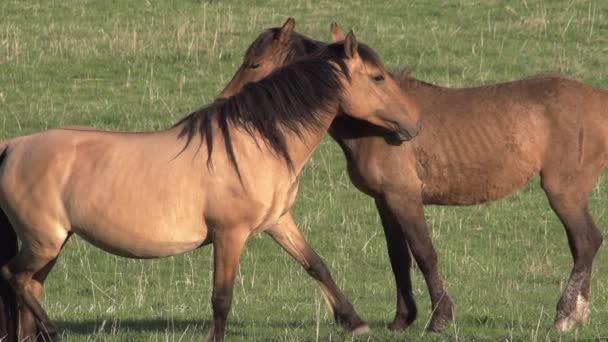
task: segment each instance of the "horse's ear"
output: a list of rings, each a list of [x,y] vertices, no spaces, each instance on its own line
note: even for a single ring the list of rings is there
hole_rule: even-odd
[[[345,35],[341,28],[338,26],[337,22],[333,22],[330,27],[331,37],[332,42],[336,42],[345,40]]]
[[[278,38],[278,42],[282,45],[286,45],[288,43],[293,32],[295,27],[295,22],[294,18],[290,17],[289,17],[280,29]]]
[[[356,38],[352,30],[350,30],[346,37],[344,41],[344,47],[347,58],[351,59],[357,57],[358,57],[358,43]]]

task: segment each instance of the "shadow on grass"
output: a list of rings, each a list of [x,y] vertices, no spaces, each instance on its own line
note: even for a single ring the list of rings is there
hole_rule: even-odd
[[[204,320],[174,319],[172,320],[160,318],[154,319],[133,319],[101,318],[96,320],[68,321],[55,321],[58,327],[60,332],[79,335],[107,334],[112,335],[118,333],[163,333],[168,331],[196,333],[206,334],[212,323],[208,320]],[[237,336],[247,336],[247,329],[254,325],[266,325],[273,328],[291,329],[296,328],[307,328],[314,329],[317,323],[313,320],[290,320],[267,322],[232,320],[228,319],[227,328],[230,335]],[[341,330],[336,326],[336,330]]]
[[[190,331],[201,330],[206,331],[210,325],[210,321],[206,320],[178,320],[159,319],[144,319],[140,320],[132,319],[107,319],[74,321],[57,321],[56,323],[60,331],[64,331],[75,334],[87,335],[92,334],[122,332],[162,332],[174,330],[177,331]],[[229,322],[230,325],[239,326],[240,322]]]

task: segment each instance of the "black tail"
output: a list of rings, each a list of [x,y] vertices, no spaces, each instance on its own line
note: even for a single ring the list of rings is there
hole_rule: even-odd
[[[17,341],[17,331],[18,312],[15,293],[8,282],[0,275],[0,341]],[[18,249],[18,242],[16,234],[5,213],[0,208],[0,267],[6,265],[10,260],[16,256]],[[0,151],[0,170],[6,155],[6,148]]]

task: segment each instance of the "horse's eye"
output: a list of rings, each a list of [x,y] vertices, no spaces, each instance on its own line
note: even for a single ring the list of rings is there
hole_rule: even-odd
[[[385,79],[384,75],[380,74],[381,75],[374,76],[373,79],[375,82],[380,82],[385,80]]]
[[[253,69],[257,69],[260,65],[259,63],[251,63],[249,66],[249,68]]]

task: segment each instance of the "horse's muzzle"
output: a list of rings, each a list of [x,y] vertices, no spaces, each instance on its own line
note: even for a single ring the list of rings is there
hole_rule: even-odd
[[[396,134],[397,138],[401,141],[407,141],[411,140],[417,136],[422,127],[422,125],[421,121],[418,121],[414,127],[407,125],[402,126],[400,130],[396,132]]]

